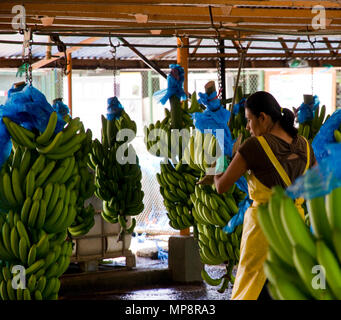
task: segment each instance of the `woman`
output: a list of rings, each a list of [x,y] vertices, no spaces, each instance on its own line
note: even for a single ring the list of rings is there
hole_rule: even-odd
[[[260,91],[251,95],[247,100],[245,106],[245,116],[247,120],[247,125],[246,129],[250,131],[251,135],[239,148],[230,164],[225,172],[214,176],[214,182],[218,193],[224,193],[246,172],[248,184],[249,195],[253,202],[252,206],[245,212],[240,251],[240,259],[231,299],[255,300],[269,298],[265,285],[266,278],[263,269],[263,264],[266,258],[268,243],[257,221],[257,206],[268,201],[271,195],[271,187],[278,185],[286,188],[316,162],[313,151],[308,141],[303,137],[298,135],[297,130],[294,126],[294,114],[288,109],[282,109],[274,97],[266,92]],[[300,215],[304,215],[301,208]]]

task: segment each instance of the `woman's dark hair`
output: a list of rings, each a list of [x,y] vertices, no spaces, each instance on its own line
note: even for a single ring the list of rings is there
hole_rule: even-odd
[[[272,121],[275,122],[279,121],[279,123],[284,130],[292,137],[297,137],[298,130],[294,127],[294,123],[295,117],[293,112],[286,108],[283,108],[282,111],[280,106],[276,99],[269,93],[264,91],[258,91],[248,97],[245,104],[245,108],[247,108],[258,118],[261,112],[263,112],[271,117]]]

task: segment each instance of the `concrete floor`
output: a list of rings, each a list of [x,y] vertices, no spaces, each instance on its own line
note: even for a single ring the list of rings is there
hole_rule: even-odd
[[[231,283],[226,291],[223,294],[218,292],[219,287],[213,287],[204,282],[198,282],[185,284],[181,283],[174,283],[171,279],[168,267],[168,261],[162,261],[157,259],[157,253],[154,239],[144,241],[138,244],[136,238],[132,243],[132,250],[136,255],[136,267],[128,271],[124,264],[124,258],[120,258],[108,261],[104,264],[99,266],[99,272],[91,273],[81,273],[77,264],[72,264],[62,279],[62,284],[60,292],[60,299],[67,300],[229,300],[231,295],[232,288]],[[217,278],[223,275],[225,270],[224,264],[217,266],[205,266],[205,268],[212,277]],[[167,241],[158,241],[158,246],[167,249]]]
[[[121,284],[119,288],[115,289],[108,287],[104,289],[100,288],[97,290],[93,287],[94,290],[65,290],[61,289],[61,294],[60,298],[64,300],[230,300],[231,290],[231,286],[222,294],[217,291],[218,287],[213,287],[204,282],[199,282],[186,284],[178,283],[174,283],[170,280],[164,279],[161,284],[145,285],[139,285],[137,284],[133,287],[123,289]],[[149,258],[137,257],[136,262],[136,268],[130,271],[117,270],[118,276],[124,272],[128,273],[132,273],[136,270],[154,270],[159,273],[162,269],[166,272],[168,269],[168,264],[159,260],[154,260]],[[221,266],[206,266],[206,269],[212,277],[218,277],[224,274],[225,268],[222,264]],[[109,265],[99,267],[101,271],[105,272],[120,267]]]

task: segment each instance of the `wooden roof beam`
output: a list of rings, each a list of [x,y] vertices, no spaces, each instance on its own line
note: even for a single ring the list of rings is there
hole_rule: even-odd
[[[46,1],[39,3],[34,3],[25,1],[26,14],[32,14],[41,15],[45,14],[49,16],[68,15],[100,14],[101,16],[106,13],[117,12],[134,15],[136,14],[155,15],[165,11],[167,15],[198,16],[207,16],[208,12],[208,6],[202,7],[191,5],[120,5],[116,3],[99,2],[89,3],[89,1],[81,4],[55,3],[46,3]],[[310,19],[314,16],[311,11],[311,7],[307,8],[283,9],[278,8],[274,9],[258,7],[253,8],[237,7],[234,6],[230,13],[230,17],[282,17],[303,18]],[[215,19],[226,16],[225,7],[212,7],[212,13]],[[341,18],[341,10],[330,10],[326,7],[326,14],[328,19]],[[2,10],[8,13],[12,10],[13,2],[7,1],[1,4]],[[259,1],[254,3],[259,5]]]
[[[278,37],[279,41],[280,41],[281,45],[283,48],[287,57],[292,57],[294,53],[294,51],[296,48],[298,44],[298,42],[295,42],[291,48],[288,47],[286,42],[285,41],[282,37]],[[299,37],[296,39],[299,40]]]
[[[61,14],[54,16],[54,22],[59,21],[60,24],[76,21],[92,21],[99,24],[104,22],[117,24],[120,23],[128,23],[137,24],[136,20],[134,15],[114,12],[104,12],[102,13],[79,13],[73,15],[69,13],[65,15]],[[293,22],[305,24],[311,23],[311,17],[302,18],[292,17],[261,17],[255,16],[241,17],[243,16],[235,17],[223,15],[225,16],[219,16],[219,21],[223,23],[246,23],[250,22],[255,23],[289,23]],[[194,24],[198,23],[207,24],[211,22],[208,16],[168,15],[166,11],[161,13],[152,15],[148,15],[148,19],[147,23],[165,23],[163,22],[171,23]],[[42,10],[39,14],[31,14],[27,12],[26,20],[34,23],[41,22],[40,17],[49,13]],[[5,11],[0,8],[0,18],[9,19],[6,21],[11,21],[14,15],[9,15],[7,11]],[[338,24],[341,18],[336,18],[330,22]]]
[[[188,0],[184,1],[174,0],[168,0],[163,4],[172,5],[190,5],[203,6],[207,5],[224,6],[252,6],[256,5],[260,6],[283,7],[289,7],[294,5],[298,7],[310,8],[315,5],[324,3],[323,4],[325,7],[330,8],[340,7],[340,3],[337,1],[327,0],[323,1],[317,0],[308,0],[310,1],[298,0],[291,1],[285,0],[217,0],[206,0],[204,4],[199,0]],[[159,0],[105,0],[70,0],[65,2],[72,4],[80,4],[92,2],[100,4],[133,5],[158,5],[163,3]],[[47,3],[42,0],[25,0],[24,3],[37,3],[35,4]],[[10,0],[1,0],[5,3],[10,3]]]
[[[194,54],[195,55],[198,50],[200,45],[202,41],[202,39],[198,39],[196,45],[199,47],[193,48],[193,50],[191,54]]]

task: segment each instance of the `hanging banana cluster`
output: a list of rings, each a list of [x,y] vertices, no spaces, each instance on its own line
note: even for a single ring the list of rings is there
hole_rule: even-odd
[[[180,161],[175,169],[169,160],[166,164],[160,164],[161,168],[161,173],[157,173],[157,180],[160,186],[160,192],[164,199],[164,204],[167,211],[167,215],[169,219],[169,223],[171,227],[178,230],[182,230],[188,228],[194,224],[194,220],[192,214],[191,214],[193,206],[189,196],[194,193],[197,178],[192,171],[187,165],[182,165]]]
[[[87,135],[81,131],[81,123],[79,118],[72,119],[63,130],[55,134],[57,119],[57,113],[52,111],[45,132],[37,133],[25,129],[5,117],[4,122],[12,137],[13,145],[13,158],[11,162],[7,161],[0,171],[0,196],[3,204],[9,209],[6,214],[2,214],[0,220],[1,235],[0,240],[0,260],[2,260],[2,268],[0,274],[0,295],[3,300],[57,299],[60,286],[59,278],[68,268],[72,251],[72,242],[67,239],[67,228],[71,226],[77,214],[76,205],[78,196],[79,184],[81,179],[74,155],[80,148]],[[15,275],[12,271],[13,265],[20,265],[25,268],[26,287],[13,288],[12,281]]]
[[[200,256],[201,260],[204,264],[213,265],[226,264],[226,272],[222,277],[215,279],[210,276],[204,268],[203,268],[201,273],[203,280],[212,286],[221,286],[218,290],[218,292],[222,293],[227,289],[229,282],[234,283],[234,277],[232,274],[233,267],[239,262],[239,254],[240,240],[243,226],[239,225],[234,233],[230,234],[225,233],[222,228],[210,225],[197,224],[198,234],[198,242],[200,250]]]
[[[264,265],[264,270],[269,281],[269,290],[274,299],[287,300],[306,300],[311,299],[322,300],[341,299],[341,229],[340,210],[341,188],[335,189],[326,196],[318,197],[307,201],[309,215],[312,226],[313,233],[304,222],[294,204],[293,200],[285,195],[285,191],[279,187],[275,187],[268,204],[260,207],[259,214],[259,222],[269,243],[269,251],[267,259]],[[317,271],[320,272],[321,283],[314,286]]]
[[[245,116],[245,109],[243,105],[240,106],[238,111],[237,113],[233,112],[233,109],[231,104],[229,108],[231,112],[229,123],[229,127],[231,132],[232,139],[236,139],[240,136],[242,137],[240,142],[243,142],[246,138],[250,137],[250,134],[246,129],[247,122]],[[242,88],[239,86],[237,90],[236,99],[235,98],[236,103],[240,103],[243,98],[247,98],[248,95],[243,95]]]
[[[196,128],[191,136],[190,136],[188,144],[184,151],[183,160],[186,163],[199,175],[205,172],[207,168],[211,167],[212,163],[211,163],[217,156],[217,154],[221,154],[220,148],[214,135],[210,133],[202,133]],[[218,151],[216,150],[218,146]]]
[[[160,123],[160,120],[156,121],[156,124],[152,123],[147,127],[146,125],[144,128],[144,142],[148,150],[152,155],[160,157],[165,157],[172,158],[171,137],[172,127],[171,112],[165,108],[165,117]],[[193,121],[190,113],[198,112],[202,112],[200,105],[197,100],[195,91],[191,96],[191,106],[192,107],[188,108],[188,100],[181,102],[181,108],[179,108],[181,121],[181,129],[185,128],[189,130],[193,127]],[[179,140],[179,146],[180,158],[181,160],[182,146],[182,136]]]
[[[233,195],[234,190],[236,190],[235,185],[227,192],[220,195],[216,192],[212,186],[206,185],[195,185],[195,192],[191,196],[191,200],[194,206],[193,215],[197,222],[201,224],[209,225],[213,225],[223,227],[226,225],[233,215],[235,215],[238,211],[238,207],[235,199]]]
[[[121,233],[132,233],[136,224],[136,220],[134,217],[130,226],[127,225],[127,216],[135,216],[141,213],[144,209],[143,199],[144,195],[141,182],[142,174],[138,159],[133,147],[130,143],[127,148],[120,157],[119,149],[123,147],[124,140],[121,141],[117,139],[122,129],[131,129],[136,135],[136,123],[130,119],[129,115],[123,110],[119,119],[107,120],[102,114],[102,134],[101,138],[102,144],[97,138],[93,142],[92,151],[90,155],[91,166],[95,169],[95,184],[96,186],[95,195],[103,201],[103,207],[102,216],[108,223],[119,223],[121,227]],[[129,157],[129,161],[123,164],[123,157]]]
[[[217,193],[214,186],[205,185],[195,185],[194,192],[190,194],[190,200],[192,204],[191,213],[194,219],[193,225],[197,231],[196,238],[198,238],[200,251],[200,256],[203,263],[213,265],[226,263],[226,273],[220,279],[212,279],[204,268],[202,271],[202,278],[209,284],[215,286],[221,285],[217,292],[223,293],[230,283],[235,282],[231,271],[239,259],[239,251],[242,226],[239,226],[231,235],[223,232],[222,227],[226,226],[232,216],[238,212],[238,203],[245,197],[244,193],[234,186],[227,192],[221,195]],[[196,128],[190,137],[182,159],[183,163],[187,163],[192,170],[195,176],[202,178],[208,169],[212,166],[211,162],[221,154],[221,150],[215,136],[210,133],[202,133]]]
[[[91,204],[86,208],[84,208],[84,204],[85,200],[90,198],[93,194],[95,190],[94,178],[94,174],[93,170],[88,167],[89,157],[89,153],[91,152],[92,140],[92,131],[89,129],[87,129],[86,134],[86,139],[82,142],[80,150],[75,153],[75,159],[78,166],[79,173],[80,177],[79,190],[76,204],[77,212],[76,218],[68,230],[72,237],[82,236],[88,233],[95,223],[95,210]],[[81,132],[84,132],[84,128],[82,125]]]
[[[316,135],[319,131],[324,122],[328,119],[330,115],[327,115],[326,120],[325,118],[326,112],[326,108],[324,104],[321,108],[318,106],[315,111],[314,118],[311,120],[299,124],[298,130],[298,134],[303,136],[311,143]]]
[[[242,225],[238,226],[233,233],[229,234],[225,233],[222,228],[227,225],[229,221],[238,211],[238,204],[246,195],[234,185],[229,191],[222,194],[218,194],[214,186],[206,185],[195,185],[195,191],[190,197],[193,204],[192,212],[198,232],[198,237],[201,259],[204,264],[215,265],[225,263],[227,271],[225,275],[218,279],[212,279],[203,268],[202,277],[204,281],[213,286],[217,286],[222,284],[218,292],[224,292],[227,287],[229,282],[233,283],[234,279],[232,275],[232,269],[239,262],[241,236],[242,232]]]
[[[232,139],[237,139],[240,135],[241,137],[241,142],[250,137],[250,133],[246,130],[246,119],[244,115],[244,111],[240,111],[240,110],[245,108],[240,108],[240,109],[237,115],[231,115],[231,119],[233,119],[229,124],[229,125],[231,132]]]
[[[198,178],[199,174],[185,163],[182,162],[182,152],[183,144],[187,144],[180,135],[179,140],[179,147],[175,152],[179,159],[179,161],[175,167],[170,160],[169,162],[160,164],[160,173],[157,173],[157,180],[160,186],[160,192],[163,197],[165,206],[170,226],[175,229],[180,230],[188,228],[194,224],[194,220],[191,212],[193,206],[189,196],[194,192],[195,184]],[[148,127],[145,126],[145,143],[149,152],[156,148],[160,149],[155,155],[173,159],[174,157],[171,138],[172,121],[171,112],[165,109],[165,117],[162,122],[158,121]],[[179,109],[182,129],[188,129],[188,135],[190,134],[190,130],[193,126],[193,122],[190,113],[197,112],[203,112],[196,98],[195,91],[191,96],[191,107],[188,109],[188,101],[183,101]],[[152,141],[158,134],[157,130],[154,136],[152,131],[155,127],[160,129],[160,140]]]
[[[86,207],[82,206],[81,207],[77,207],[77,213],[76,217],[74,221],[68,229],[68,231],[71,235],[73,237],[77,237],[82,236],[88,233],[94,225],[95,223],[95,216],[96,212],[92,204],[90,204]]]

